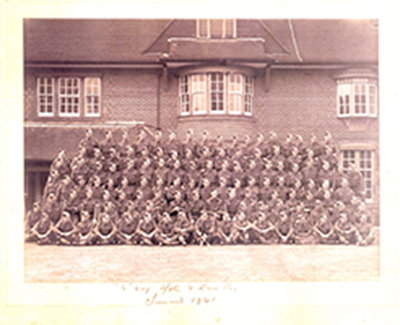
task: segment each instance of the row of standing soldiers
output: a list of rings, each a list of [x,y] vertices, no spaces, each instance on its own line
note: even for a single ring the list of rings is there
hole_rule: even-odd
[[[373,243],[375,229],[371,223],[371,214],[366,208],[364,200],[363,178],[353,165],[346,174],[339,164],[337,154],[338,150],[328,132],[320,143],[313,135],[307,145],[300,136],[288,135],[284,141],[280,141],[275,133],[271,132],[267,141],[261,133],[253,141],[247,136],[240,142],[236,136],[229,142],[220,137],[213,141],[205,130],[200,141],[195,141],[191,129],[184,141],[180,142],[172,131],[165,142],[160,131],[153,133],[142,127],[135,142],[129,142],[127,132],[123,132],[121,141],[116,142],[111,131],[106,131],[105,138],[99,142],[93,135],[92,130],[87,130],[85,138],[79,143],[79,154],[69,160],[64,150],[60,152],[52,164],[41,202],[36,202],[26,218],[26,236],[28,241],[35,241],[41,244],[63,244],[78,245],[101,244],[136,244],[153,245],[258,243],[262,244],[287,243],[359,244],[364,245]]]

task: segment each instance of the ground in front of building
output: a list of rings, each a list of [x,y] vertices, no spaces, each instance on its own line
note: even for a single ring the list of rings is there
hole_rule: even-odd
[[[350,246],[306,245],[302,246],[286,245],[249,245],[200,247],[196,246],[156,247],[132,246],[90,246],[82,247],[60,246],[41,246],[31,243],[25,243],[25,282],[48,282],[52,283],[67,282],[129,282],[217,282],[290,281],[379,281],[379,246],[375,245],[366,247]]]

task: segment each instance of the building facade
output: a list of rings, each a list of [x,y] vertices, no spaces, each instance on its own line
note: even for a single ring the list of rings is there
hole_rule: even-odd
[[[29,19],[24,22],[25,174],[26,208],[39,198],[47,178],[49,165],[61,147],[74,155],[86,129],[91,126],[96,137],[102,140],[105,129],[113,129],[116,138],[122,129],[127,129],[131,138],[135,138],[136,124],[145,124],[149,129],[174,130],[181,139],[190,127],[198,137],[206,128],[212,137],[222,135],[228,140],[235,134],[241,138],[247,134],[254,137],[259,131],[265,135],[274,130],[282,139],[289,133],[302,136],[307,143],[312,133],[319,138],[328,130],[338,145],[342,163],[345,169],[353,162],[364,177],[367,203],[374,214],[379,215],[379,129],[378,24],[377,20],[243,20],[239,19],[157,20],[71,20]]]

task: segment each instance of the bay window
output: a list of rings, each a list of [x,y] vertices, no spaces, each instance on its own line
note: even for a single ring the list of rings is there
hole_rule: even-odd
[[[349,78],[338,80],[338,117],[347,117],[351,116],[358,117],[375,117],[377,114],[377,87],[374,80],[367,78]]]
[[[209,73],[195,73],[182,76],[179,79],[180,115],[228,114],[233,115],[243,115],[252,116],[252,110],[253,84],[253,78],[237,72],[211,72]]]

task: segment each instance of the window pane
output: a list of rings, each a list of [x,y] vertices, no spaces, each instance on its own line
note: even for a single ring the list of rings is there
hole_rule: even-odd
[[[372,165],[373,167],[372,158],[372,152],[370,151],[360,151],[360,156],[359,154],[360,159],[359,164],[360,168],[359,169],[360,173],[363,175],[364,181],[364,185],[366,193],[366,199],[372,199],[373,191],[373,172]]]
[[[223,20],[221,19],[210,19],[210,33],[212,38],[222,38],[223,34]]]
[[[201,37],[209,37],[208,32],[208,19],[199,19],[198,22],[198,26],[197,24],[198,30],[198,36]]]
[[[100,95],[101,91],[100,90],[100,78],[85,78],[84,83],[85,81],[85,114],[88,116],[99,116],[100,110],[99,111]],[[79,103],[76,103],[76,107],[79,107]]]
[[[224,111],[224,78],[223,74],[218,73],[214,73],[210,75],[211,83],[210,91],[211,103],[211,111],[217,112],[216,111],[220,112]]]
[[[376,88],[374,85],[370,85],[369,88],[369,113],[372,115],[376,115],[377,100],[376,97]]]
[[[54,111],[53,103],[54,93],[54,78],[37,78],[37,94],[38,114],[41,115],[52,116]]]
[[[79,105],[80,91],[79,86],[80,88],[79,78],[59,78],[59,92],[60,114],[63,115],[68,115],[79,116]],[[64,106],[65,103],[68,103],[68,105]]]
[[[235,37],[234,33],[235,27],[235,19],[225,19],[224,24],[225,22],[225,36],[226,38],[230,38]]]

